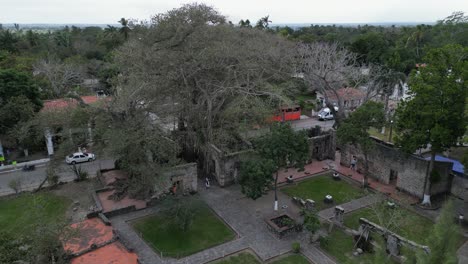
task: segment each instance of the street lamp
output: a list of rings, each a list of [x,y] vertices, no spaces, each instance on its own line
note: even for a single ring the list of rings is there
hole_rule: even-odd
[[[389,137],[388,141],[391,142],[392,142],[392,134],[393,122],[395,121],[391,120],[390,121],[390,128]]]

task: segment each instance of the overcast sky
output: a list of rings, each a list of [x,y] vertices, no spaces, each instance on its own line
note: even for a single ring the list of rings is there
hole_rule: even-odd
[[[200,0],[196,2],[203,2],[212,5],[234,22],[247,18],[254,21],[267,14],[274,23],[345,23],[400,22],[434,22],[449,15],[454,11],[463,11],[468,13],[468,0],[280,0]],[[140,19],[147,19],[153,14],[160,13],[193,1],[168,0],[34,0],[0,0],[0,23],[91,23],[106,24],[115,23],[122,17]]]

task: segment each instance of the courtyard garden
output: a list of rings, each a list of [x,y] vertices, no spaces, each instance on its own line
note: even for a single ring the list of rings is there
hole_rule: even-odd
[[[180,221],[174,221],[174,214],[169,210],[165,210],[157,214],[139,219],[133,222],[132,225],[145,241],[164,257],[173,257],[178,258],[190,255],[200,251],[229,241],[235,238],[235,233],[221,220],[215,215],[207,205],[197,201],[193,215],[189,215],[183,210],[179,210],[179,217],[183,218],[185,213],[190,223],[186,227],[181,226]]]
[[[366,195],[365,192],[357,187],[353,186],[344,180],[336,181],[333,178],[331,173],[320,176],[313,177],[309,179],[298,182],[295,186],[288,186],[280,189],[285,193],[291,197],[298,197],[304,199],[314,199],[317,210],[322,210],[337,205],[348,202]],[[324,200],[326,195],[331,195],[333,198],[333,203],[325,203]]]
[[[404,237],[417,243],[423,244],[426,238],[434,224],[432,221],[409,210],[401,207],[391,208],[387,208],[385,209],[378,209],[376,214],[376,209],[368,208],[363,208],[349,214],[345,214],[344,221],[345,226],[357,230],[359,227],[359,218],[365,218],[370,221],[382,226],[387,227],[392,231]],[[392,221],[394,223],[388,223]]]
[[[260,264],[264,263],[258,259],[255,255],[248,250],[245,250],[240,252],[224,258],[217,261],[211,263],[215,264]],[[298,254],[286,254],[288,255],[281,256],[267,262],[265,263],[271,264],[308,264],[312,263],[303,256],[304,255]]]
[[[354,256],[353,253],[355,250],[355,243],[352,236],[348,235],[338,228],[334,228],[327,238],[321,241],[320,246],[324,251],[335,258],[339,263],[344,264],[369,264],[380,263],[377,257],[375,252],[371,253],[365,252],[358,256]],[[382,241],[377,241],[378,244],[382,245]],[[391,260],[388,260],[392,263],[398,263]]]
[[[66,211],[71,203],[69,199],[51,193],[47,193],[42,193],[32,194],[26,193],[16,197],[0,198],[0,225],[3,231],[9,232],[16,235],[15,236],[28,233],[32,231],[39,218],[41,221],[49,223],[59,222],[64,220]]]

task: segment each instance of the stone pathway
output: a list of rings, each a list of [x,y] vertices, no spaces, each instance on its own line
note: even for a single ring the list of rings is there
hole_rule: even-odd
[[[458,259],[458,263],[461,264],[468,263],[468,241],[467,241],[458,249],[457,253]]]
[[[197,253],[181,259],[163,258],[153,251],[140,237],[127,222],[145,216],[159,212],[159,207],[154,207],[111,218],[111,222],[125,243],[135,250],[142,264],[148,263],[187,264],[205,263],[222,258],[233,253],[246,249],[251,249],[264,261],[288,253],[291,249],[291,244],[297,240],[301,243],[303,254],[316,264],[336,264],[336,262],[317,248],[308,243],[308,236],[305,232],[294,236],[278,239],[267,229],[263,216],[273,212],[273,191],[255,201],[244,197],[240,191],[240,186],[232,186],[225,188],[213,187],[207,190],[199,190],[200,197],[238,234],[238,238],[234,240]],[[293,216],[298,216],[299,211],[297,207],[292,204],[290,198],[282,193],[278,192],[279,203],[282,210]]]
[[[346,214],[351,212],[371,205],[375,203],[379,200],[378,196],[374,194],[371,194],[351,201],[340,205],[339,206],[343,208],[345,213]],[[318,213],[319,217],[320,217],[327,220],[332,218],[334,217],[334,213],[335,207],[330,207],[332,208],[325,209],[321,211]]]

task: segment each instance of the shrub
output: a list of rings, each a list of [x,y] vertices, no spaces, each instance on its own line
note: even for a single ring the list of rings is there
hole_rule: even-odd
[[[292,245],[292,249],[293,253],[297,253],[296,254],[300,252],[300,249],[301,247],[299,242],[293,242]]]
[[[319,239],[320,247],[323,248],[327,248],[329,244],[329,242],[330,242],[328,237],[322,236],[320,236]]]
[[[88,177],[88,172],[84,171],[81,166],[78,167],[74,164],[73,164],[71,169],[75,175],[76,177],[76,181],[83,181],[87,179]]]
[[[316,213],[312,212],[309,212],[305,211],[304,214],[304,225],[303,225],[305,229],[313,234],[318,230],[319,230],[321,225],[320,222],[319,218],[317,217]]]
[[[8,184],[9,187],[14,190],[16,194],[18,194],[21,188],[21,180],[19,178],[15,178],[15,179],[10,180]]]

